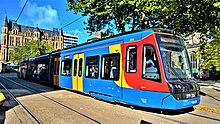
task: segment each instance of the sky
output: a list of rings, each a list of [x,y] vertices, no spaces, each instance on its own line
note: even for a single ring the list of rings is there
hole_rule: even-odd
[[[81,17],[82,17],[81,14],[74,14],[73,11],[66,11],[67,7],[67,0],[28,0],[28,1],[19,19],[18,20],[18,24],[23,25],[34,27],[38,27],[44,29],[53,30],[51,29],[56,28],[60,29],[60,28]],[[17,20],[18,17],[26,1],[27,0],[0,0],[0,25],[3,25],[3,22],[6,15],[7,15],[8,19],[15,20]],[[89,35],[86,30],[82,29],[86,27],[87,26],[82,23],[88,18],[84,17],[79,20],[64,28],[63,27],[63,31],[72,34],[77,35],[79,40],[79,44],[86,42],[87,40],[88,39],[93,37],[93,35],[89,36]]]

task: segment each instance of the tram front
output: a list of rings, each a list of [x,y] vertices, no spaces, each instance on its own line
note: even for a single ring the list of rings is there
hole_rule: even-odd
[[[199,91],[199,87],[197,83],[193,80],[192,71],[190,64],[189,59],[185,45],[183,39],[172,34],[173,35],[161,34],[156,34],[156,36],[158,43],[162,60],[165,75],[166,81],[170,90],[171,94],[165,98],[163,99],[162,108],[178,109],[187,108],[197,105],[200,101]]]

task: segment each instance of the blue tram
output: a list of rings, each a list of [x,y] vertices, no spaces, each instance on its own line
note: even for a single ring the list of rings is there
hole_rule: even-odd
[[[64,88],[71,89],[89,94],[92,96],[112,102],[119,102],[132,105],[155,108],[176,110],[194,106],[200,103],[199,88],[198,84],[193,81],[192,71],[187,52],[182,38],[175,34],[173,30],[157,29],[150,29],[148,30],[143,30],[117,35],[112,37],[78,45],[70,48],[65,49],[48,54],[32,58],[31,57],[27,63],[27,78],[38,80],[42,82],[55,85]]]

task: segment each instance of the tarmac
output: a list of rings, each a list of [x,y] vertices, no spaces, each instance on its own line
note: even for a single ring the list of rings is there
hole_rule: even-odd
[[[200,90],[201,102],[197,107],[196,105],[195,109],[202,110],[206,111],[220,114],[220,80],[215,81],[211,80],[206,80],[208,81],[198,81],[199,86],[200,84]]]

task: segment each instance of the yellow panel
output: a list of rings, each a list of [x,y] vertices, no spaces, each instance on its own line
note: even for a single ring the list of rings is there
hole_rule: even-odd
[[[73,75],[74,73],[74,66],[75,62],[73,65],[72,72],[73,78],[72,79],[72,85],[74,90],[77,90],[78,89],[77,86],[78,88],[77,84],[77,80],[78,76],[77,78],[78,74],[78,72],[76,76]],[[78,54],[75,54],[73,58],[73,63],[76,58],[77,60],[78,61]],[[77,63],[77,73],[78,71],[78,66],[79,62],[78,62]]]
[[[120,44],[116,44],[116,45],[109,46],[109,49],[110,53],[120,53],[120,71],[122,72],[119,72],[120,74],[119,80],[118,81],[114,81],[119,87],[130,88],[131,88],[126,82],[124,75],[123,69],[122,66],[122,55],[121,48]],[[122,80],[122,84],[121,82]]]
[[[84,67],[83,67],[84,66],[84,53],[79,54],[79,59],[82,58],[82,72],[81,73],[82,73],[82,76],[81,77],[78,77],[78,91],[81,91],[82,92],[83,91],[83,74],[84,74]],[[79,62],[78,62],[79,63]],[[79,66],[78,67],[79,67]],[[79,69],[79,68],[78,68]]]
[[[84,66],[83,68],[84,64],[84,53],[80,53],[82,54],[75,54],[74,57],[73,63],[76,58],[77,60],[77,75],[75,76],[73,76],[72,81],[73,89],[76,90],[81,91],[82,93],[83,89],[83,80]],[[82,73],[81,71],[82,75],[81,77],[78,76],[79,68],[79,59],[82,58],[83,59],[82,64]],[[72,74],[74,74],[74,66],[72,69]]]

